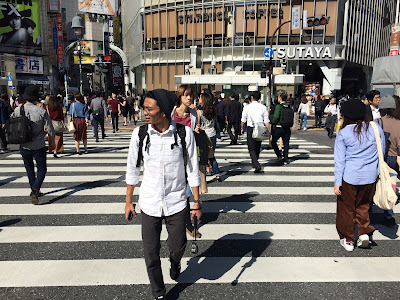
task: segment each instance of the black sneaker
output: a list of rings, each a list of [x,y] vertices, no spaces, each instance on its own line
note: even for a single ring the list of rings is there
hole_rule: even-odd
[[[38,205],[39,203],[39,198],[38,200],[39,195],[38,195],[39,193],[35,191],[31,190],[33,191],[31,192],[30,196],[32,200],[31,200],[33,205]]]
[[[170,266],[170,275],[171,279],[176,281],[178,278],[180,274],[181,270],[181,266],[180,262],[177,264],[176,264],[171,261]]]
[[[260,167],[259,167],[255,169],[254,173],[259,174],[265,173],[263,172],[265,171],[261,170],[261,167]]]
[[[164,300],[165,298],[165,296],[161,295],[163,296],[159,296],[154,299],[156,300]]]

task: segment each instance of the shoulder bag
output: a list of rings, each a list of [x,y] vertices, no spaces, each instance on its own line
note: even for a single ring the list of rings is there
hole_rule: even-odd
[[[64,121],[62,120],[58,121],[54,120],[52,120],[52,123],[55,133],[63,133],[66,129],[64,123]],[[47,111],[49,115],[50,115],[50,113],[47,105],[46,107]]]
[[[73,123],[74,107],[74,102],[72,105],[72,110],[71,121],[69,123],[68,130],[70,133],[74,133],[76,131],[75,127]]]
[[[254,126],[252,134],[252,137],[253,139],[258,141],[269,140],[270,136],[270,132],[266,126],[264,125],[266,124],[255,124],[251,117],[250,112],[249,113],[249,117]]]
[[[378,153],[379,159],[379,169],[380,173],[376,185],[376,190],[374,195],[373,200],[376,205],[382,209],[387,210],[392,210],[398,198],[396,194],[396,190],[397,172],[388,166],[384,159],[382,148],[381,141],[378,129],[375,123],[371,120],[370,124],[374,130]]]

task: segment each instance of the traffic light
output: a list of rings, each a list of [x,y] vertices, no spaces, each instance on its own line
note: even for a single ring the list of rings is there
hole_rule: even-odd
[[[261,67],[261,78],[266,78],[267,74],[267,65],[264,63]]]
[[[320,14],[321,15],[317,15],[314,17],[310,18],[307,22],[308,27],[312,27],[324,25],[327,25],[329,22],[330,17]]]

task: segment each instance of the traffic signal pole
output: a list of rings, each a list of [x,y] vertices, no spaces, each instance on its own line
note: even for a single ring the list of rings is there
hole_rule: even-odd
[[[269,104],[270,108],[272,104],[273,91],[272,78],[273,67],[272,66],[273,59],[273,55],[270,56],[270,57],[269,76],[268,88],[269,90]],[[272,36],[270,44],[270,48],[272,49],[273,45],[273,41],[276,34],[280,28],[284,25],[292,22],[292,20],[288,20],[277,27]]]

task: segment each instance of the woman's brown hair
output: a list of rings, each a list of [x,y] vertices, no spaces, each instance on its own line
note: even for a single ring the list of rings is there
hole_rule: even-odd
[[[49,111],[58,111],[62,106],[60,102],[56,96],[54,95],[49,95],[47,100],[48,100],[47,106],[48,104]]]
[[[301,98],[301,103],[306,104],[308,103],[308,101],[306,97],[306,96],[303,95]]]
[[[208,93],[203,93],[201,94],[202,100],[202,106],[204,117],[208,120],[212,120],[216,118],[216,113],[215,108],[213,104],[213,96]]]
[[[83,98],[82,94],[78,93],[75,95],[75,100],[83,104],[84,104],[84,96]]]
[[[177,99],[176,106],[178,107],[182,104],[181,97],[186,94],[186,95],[190,95],[192,101],[193,101],[194,95],[193,91],[190,85],[180,85],[177,90],[176,93]]]

